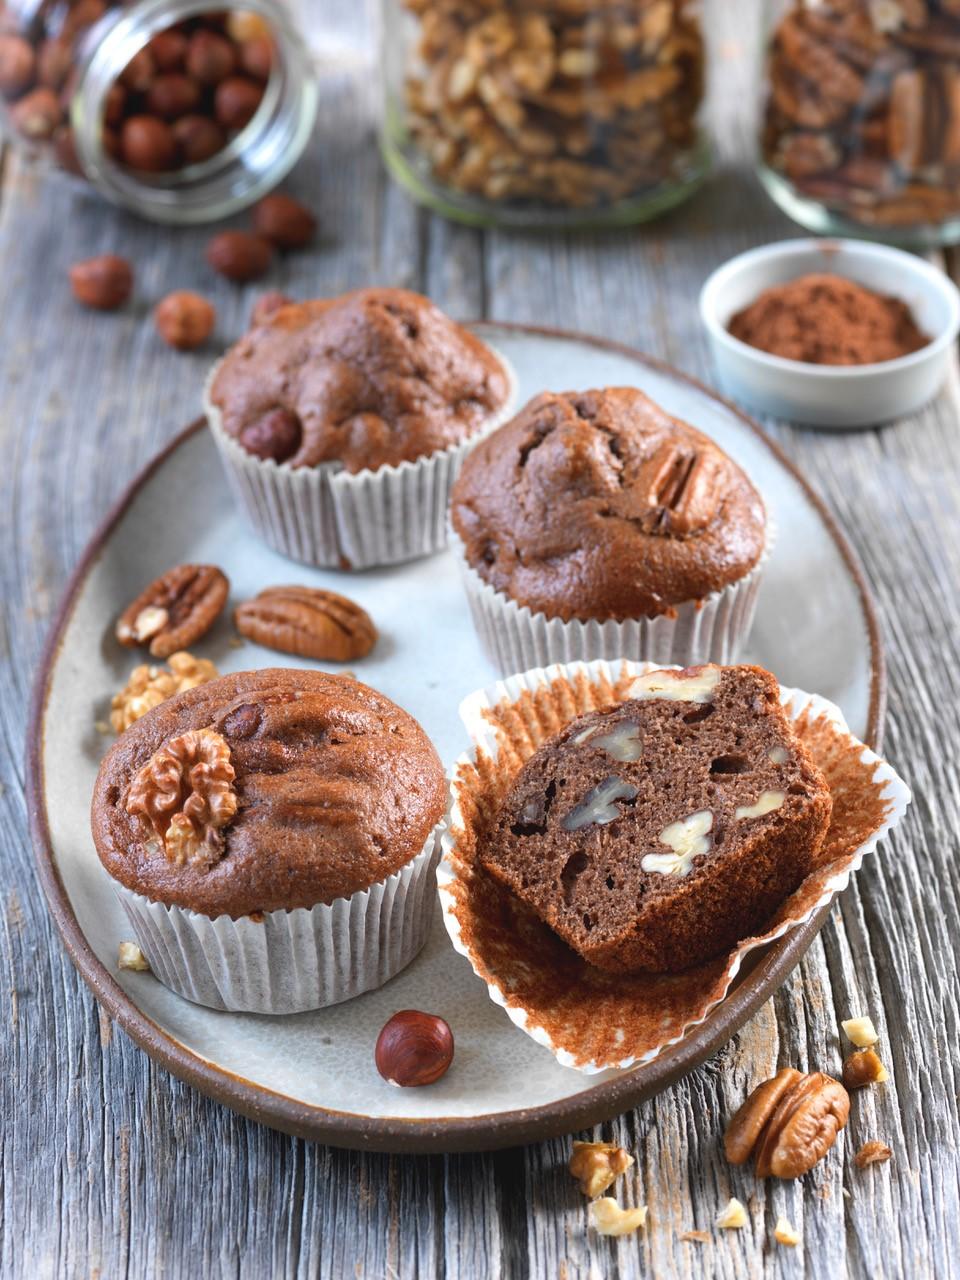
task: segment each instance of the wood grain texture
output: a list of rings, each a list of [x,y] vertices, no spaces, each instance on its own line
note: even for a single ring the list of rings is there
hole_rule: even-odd
[[[956,440],[960,374],[932,407],[885,430],[836,437],[774,426],[776,436],[828,500],[862,557],[882,610],[892,676],[886,750],[916,789],[916,805],[880,857],[869,860],[791,981],[714,1060],[652,1102],[602,1128],[638,1157],[617,1195],[651,1207],[646,1233],[614,1242],[588,1232],[586,1204],[566,1172],[567,1139],[483,1157],[400,1158],[339,1152],[287,1138],[242,1119],[169,1077],[109,1024],[66,959],[36,886],[27,838],[21,755],[30,678],[62,584],[105,508],[144,460],[194,414],[211,351],[183,356],[162,347],[149,324],[150,304],[168,288],[200,285],[218,304],[218,345],[239,335],[255,293],[213,278],[203,264],[204,231],[165,232],[109,209],[74,184],[7,158],[0,201],[0,871],[0,997],[2,1008],[0,1275],[20,1277],[462,1277],[468,1280],[617,1277],[944,1277],[960,1273],[960,1155],[957,1148],[960,1005],[956,936],[960,907],[960,626],[960,481]],[[749,80],[759,5],[712,0],[713,81],[710,117],[720,138],[718,171],[695,201],[645,231],[540,238],[451,227],[418,210],[384,178],[374,145],[375,91],[369,27],[353,1],[316,0],[306,12],[324,65],[324,105],[314,145],[289,186],[316,208],[324,234],[315,249],[282,262],[269,284],[305,296],[376,282],[422,288],[455,315],[568,325],[633,344],[709,381],[711,371],[694,304],[704,275],[735,251],[792,233],[749,175]],[[718,1143],[725,1119],[752,1085],[783,1065],[839,1070],[838,1019],[863,1011],[875,1016],[892,1081],[854,1097],[850,1127],[832,1156],[799,1184],[763,1185],[725,1163]],[[137,263],[136,302],[114,317],[79,311],[64,283],[70,262],[110,248]],[[713,1217],[732,1193],[749,1204],[751,1225],[741,1233],[713,1233]],[[876,1136],[891,1143],[894,1161],[861,1173],[851,1162],[857,1145]],[[800,1249],[777,1247],[771,1231],[780,1211],[804,1234]],[[679,1240],[691,1228],[711,1232],[707,1245]]]

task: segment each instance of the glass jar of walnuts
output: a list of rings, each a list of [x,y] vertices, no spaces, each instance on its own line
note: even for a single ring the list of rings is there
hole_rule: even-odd
[[[759,173],[772,195],[791,217],[815,231],[866,236],[917,247],[960,242],[960,0],[780,0],[770,5]]]
[[[382,146],[389,169],[418,199],[445,214],[468,222],[535,227],[627,223],[651,218],[685,198],[705,172],[709,152],[697,121],[702,97],[704,56],[698,5],[690,0],[383,0],[382,55],[384,93]]]
[[[317,88],[303,40],[281,0],[242,0],[242,9],[211,8],[210,0],[0,0],[0,124],[15,143],[52,156],[62,167],[89,180],[106,197],[154,220],[184,223],[217,219],[261,197],[289,171],[308,141],[316,115]]]

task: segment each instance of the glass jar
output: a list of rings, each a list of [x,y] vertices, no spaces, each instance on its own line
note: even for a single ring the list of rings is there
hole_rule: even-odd
[[[960,242],[960,2],[954,0],[794,0],[769,3],[759,175],[775,200],[792,218],[813,231],[879,239],[917,248]]]
[[[280,0],[243,0],[241,10],[212,9],[208,0],[0,0],[0,120],[12,141],[47,156],[90,182],[107,198],[155,221],[190,224],[221,218],[255,201],[285,177],[306,146],[316,117],[317,88],[304,40]]]
[[[382,79],[385,96],[381,140],[387,168],[417,199],[444,214],[469,223],[540,227],[619,224],[650,219],[686,198],[707,170],[708,150],[698,119],[703,90],[704,57],[698,3],[686,0],[382,0]]]

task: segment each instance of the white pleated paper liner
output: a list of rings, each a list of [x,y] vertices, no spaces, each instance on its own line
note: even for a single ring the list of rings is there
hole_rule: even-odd
[[[764,570],[773,547],[776,530],[768,517],[763,554],[750,573],[702,600],[676,605],[675,614],[624,620],[566,620],[529,609],[488,584],[468,562],[463,543],[451,526],[449,537],[450,547],[457,560],[474,623],[485,652],[503,674],[568,662],[623,659],[685,666],[703,663],[735,663],[752,627]]]
[[[834,799],[834,816],[815,868],[779,909],[762,935],[744,940],[728,953],[681,975],[610,975],[584,964],[541,923],[524,924],[533,913],[499,916],[488,893],[511,895],[477,868],[470,835],[483,794],[496,797],[540,744],[581,713],[629,699],[632,681],[660,664],[594,661],[527,671],[468,696],[459,709],[473,746],[457,763],[437,879],[445,926],[454,945],[485,983],[491,999],[504,1008],[512,1021],[565,1065],[587,1073],[648,1063],[699,1025],[726,996],[748,952],[767,945],[810,920],[843,889],[864,858],[901,819],[911,799],[909,789],[893,768],[851,734],[838,708],[824,697],[781,687],[781,704],[826,776]],[[557,974],[558,947],[565,970]]]
[[[234,497],[256,534],[274,550],[306,565],[357,570],[400,563],[442,551],[447,546],[447,515],[451,490],[468,452],[514,413],[517,378],[507,358],[494,351],[509,378],[510,390],[503,408],[467,440],[419,459],[350,474],[337,462],[297,468],[252,456],[223,429],[221,413],[208,394],[221,362],[210,371],[204,390],[204,410]]]
[[[186,909],[155,902],[114,882],[114,887],[153,973],[162,984],[189,1000],[214,1009],[284,1015],[326,1007],[381,986],[407,966],[421,950],[428,935],[434,899],[434,870],[440,849],[436,830],[416,857],[384,881],[327,905],[263,913],[262,918],[220,916],[214,919]]]

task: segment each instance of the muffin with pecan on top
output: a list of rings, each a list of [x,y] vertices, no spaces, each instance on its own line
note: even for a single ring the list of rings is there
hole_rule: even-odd
[[[514,376],[503,358],[471,332],[454,322],[425,297],[400,289],[368,288],[335,298],[290,304],[273,313],[235,345],[213,371],[206,391],[206,413],[235,495],[258,533],[275,549],[312,565],[358,568],[403,561],[442,549],[446,541],[446,511],[451,485],[468,450],[509,412]]]
[[[173,697],[143,716],[120,737],[102,763],[93,798],[92,823],[97,851],[156,976],[179,994],[209,1007],[280,1013],[323,1007],[381,985],[411,961],[427,937],[436,833],[445,805],[445,779],[437,754],[419,724],[387,698],[355,680],[314,671],[270,669],[225,676]]]
[[[485,439],[467,460],[452,494],[452,522],[468,597],[484,647],[505,673],[570,660],[623,657],[686,665],[701,661],[732,662],[751,625],[769,534],[764,503],[744,472],[710,438],[666,413],[637,389],[627,387],[539,395],[508,423]]]

